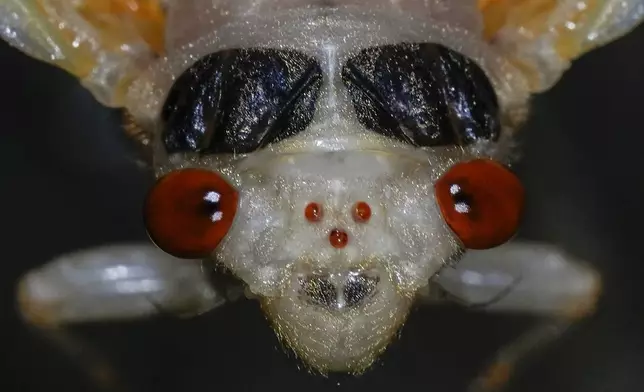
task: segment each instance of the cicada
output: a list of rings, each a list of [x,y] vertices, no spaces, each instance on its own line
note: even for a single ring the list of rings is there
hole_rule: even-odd
[[[17,286],[20,309],[27,322],[52,331],[74,323],[152,317],[162,312],[193,318],[239,298],[257,299],[279,338],[311,371],[359,373],[366,372],[400,331],[414,302],[441,303],[447,292],[465,302],[486,304],[485,310],[538,314],[548,320],[500,351],[472,384],[472,391],[495,391],[504,387],[514,365],[537,345],[557,338],[570,324],[591,314],[601,291],[601,278],[594,269],[556,247],[513,240],[520,224],[525,190],[511,168],[515,134],[527,118],[530,96],[553,87],[575,58],[627,33],[644,18],[644,0],[68,0],[1,0],[0,5],[0,36],[23,52],[72,73],[103,105],[128,112],[128,130],[147,150],[157,179],[142,208],[150,243],[115,245],[64,255],[25,275]],[[231,275],[243,295],[235,295],[211,273],[219,267]]]

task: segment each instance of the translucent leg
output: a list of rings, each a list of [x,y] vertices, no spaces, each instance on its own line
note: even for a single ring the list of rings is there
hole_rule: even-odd
[[[18,287],[18,302],[19,310],[27,324],[40,332],[60,349],[79,361],[101,391],[121,392],[127,389],[118,379],[118,374],[103,356],[71,334],[65,327],[72,324],[153,317],[160,314],[168,314],[184,317],[195,316],[220,306],[225,302],[225,296],[214,290],[208,272],[203,270],[201,262],[177,259],[167,255],[150,244],[112,246],[87,250],[63,256],[35,270],[28,272],[20,281]]]
[[[442,301],[447,297],[474,308],[490,312],[530,313],[543,317],[543,321],[500,350],[470,387],[470,392],[496,392],[505,388],[513,372],[523,359],[540,347],[557,339],[572,325],[593,313],[601,291],[601,279],[595,270],[554,247],[532,243],[514,242],[495,249],[468,253],[458,265],[446,269],[430,282],[429,289],[423,296],[429,301]]]

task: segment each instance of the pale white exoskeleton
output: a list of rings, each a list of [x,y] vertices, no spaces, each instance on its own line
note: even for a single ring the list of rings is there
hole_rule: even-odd
[[[297,1],[167,1],[157,10],[152,2],[139,2],[142,9],[128,11],[124,1],[3,1],[0,6],[3,37],[29,54],[72,71],[106,105],[126,108],[149,141],[160,183],[152,192],[147,214],[151,235],[160,247],[175,254],[218,261],[242,281],[249,297],[259,299],[280,337],[314,370],[362,372],[368,368],[400,329],[414,300],[438,300],[437,291],[444,290],[470,303],[490,303],[489,310],[529,312],[546,315],[547,322],[500,352],[472,389],[493,390],[503,385],[507,370],[536,343],[557,337],[570,323],[591,313],[602,284],[594,270],[546,245],[514,243],[462,255],[464,248],[488,248],[510,238],[520,194],[508,171],[494,165],[470,166],[480,158],[509,163],[512,134],[524,120],[530,94],[551,87],[575,56],[629,31],[644,15],[643,1],[450,1]],[[149,244],[93,249],[58,259],[25,276],[18,287],[22,313],[29,322],[52,329],[68,323],[150,316],[162,310],[188,316],[210,311],[228,299],[204,272],[211,263],[171,257]],[[167,203],[192,196],[194,182],[199,198],[212,209],[171,211]],[[483,172],[491,195],[479,200],[479,188],[459,199],[460,177],[479,185]],[[486,231],[469,221],[470,209],[483,211]],[[510,207],[510,212],[491,209],[498,219],[487,220],[488,201]],[[151,35],[162,21],[164,34],[161,47]],[[454,200],[441,197],[445,178]],[[455,178],[454,167],[467,168]],[[446,208],[462,215],[454,218]]]

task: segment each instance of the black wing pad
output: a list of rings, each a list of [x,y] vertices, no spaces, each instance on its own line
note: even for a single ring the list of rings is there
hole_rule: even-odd
[[[323,76],[319,63],[314,58],[293,50],[261,49],[234,49],[213,53],[201,59],[184,72],[175,82],[168,95],[161,114],[163,129],[162,138],[168,152],[198,152],[204,154],[229,153],[249,153],[272,143],[292,136],[304,130],[312,122]]]
[[[426,43],[416,44],[405,43],[368,48],[351,57],[343,68],[342,77],[348,89],[360,122],[369,129],[383,135],[401,140],[419,147],[430,147],[452,145],[468,145],[482,139],[497,140],[501,129],[498,102],[494,89],[484,71],[473,61],[456,52],[438,44]]]

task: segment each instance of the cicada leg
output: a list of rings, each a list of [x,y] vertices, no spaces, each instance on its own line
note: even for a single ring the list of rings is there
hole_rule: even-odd
[[[137,244],[97,248],[66,255],[24,275],[18,286],[18,305],[20,313],[27,324],[41,332],[57,347],[79,361],[100,390],[112,392],[127,390],[113,367],[105,357],[75,336],[67,329],[69,325],[153,317],[160,315],[173,315],[177,317],[192,317],[211,310],[225,303],[228,297],[225,293],[215,290],[210,270],[205,269],[201,261],[175,259],[150,244]]]
[[[511,377],[522,363],[540,348],[556,340],[572,326],[593,314],[601,291],[601,278],[594,269],[553,247],[540,244],[514,242],[495,249],[468,253],[458,265],[446,268],[429,284],[433,298],[425,296],[429,301],[438,299],[437,292],[449,293],[449,297],[466,306],[489,312],[525,313],[541,316],[542,321],[507,345],[501,348],[471,385],[468,392],[496,392],[505,389]]]

